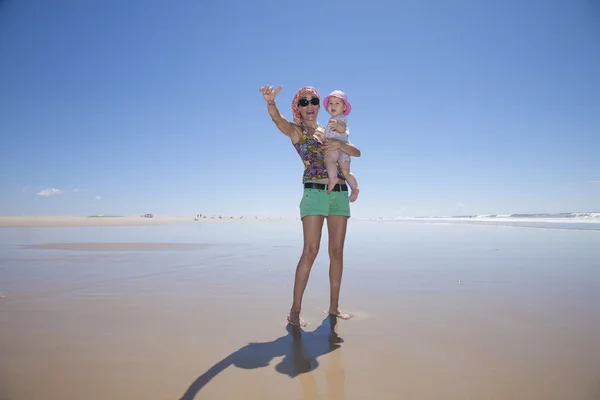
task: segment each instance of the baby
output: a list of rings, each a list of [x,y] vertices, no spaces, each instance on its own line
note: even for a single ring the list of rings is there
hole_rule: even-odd
[[[351,111],[351,106],[345,93],[336,89],[324,99],[324,106],[331,117],[325,129],[324,136],[328,139],[330,138],[339,140],[345,143],[348,143],[349,132],[347,128],[347,121],[346,117]],[[357,199],[359,192],[357,181],[353,174],[350,171],[350,156],[340,150],[325,153],[325,161],[328,173],[329,182],[328,187],[328,194],[332,191],[333,187],[338,183],[336,162],[338,163],[342,172],[352,191],[349,199],[352,203]]]

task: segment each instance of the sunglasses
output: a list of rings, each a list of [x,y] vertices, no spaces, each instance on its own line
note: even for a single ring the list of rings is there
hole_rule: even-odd
[[[319,105],[319,98],[315,97],[312,97],[310,101],[305,98],[300,99],[297,104],[301,107],[305,107],[309,105],[309,103],[315,106]]]

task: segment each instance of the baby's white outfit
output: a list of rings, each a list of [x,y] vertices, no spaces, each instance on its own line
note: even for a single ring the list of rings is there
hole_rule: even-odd
[[[347,123],[347,117],[341,114],[331,118],[346,125],[346,130],[344,133],[340,133],[328,124],[326,125],[324,133],[325,138],[337,139],[345,143],[349,143],[349,131]],[[350,156],[345,153],[341,150],[338,150],[339,153],[338,158],[338,163],[340,164],[347,160],[350,161]]]

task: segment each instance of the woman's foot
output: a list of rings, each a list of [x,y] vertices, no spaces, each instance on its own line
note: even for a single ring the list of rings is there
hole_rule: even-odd
[[[288,323],[293,326],[301,327],[305,327],[308,325],[305,321],[300,318],[300,312],[298,311],[290,311],[290,315],[287,318]]]
[[[339,308],[335,309],[329,309],[328,313],[344,320],[348,320],[354,317],[352,315],[344,312]]]
[[[354,188],[356,189],[353,189],[350,196],[349,197],[349,201],[352,202],[356,201],[357,198],[359,194],[359,188]]]

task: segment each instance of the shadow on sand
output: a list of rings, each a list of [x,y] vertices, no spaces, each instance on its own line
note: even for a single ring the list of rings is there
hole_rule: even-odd
[[[251,343],[233,353],[214,365],[192,383],[180,400],[193,400],[198,392],[216,376],[231,365],[244,369],[251,369],[267,367],[274,358],[284,356],[275,368],[278,372],[287,375],[292,378],[315,369],[319,366],[317,358],[338,349],[343,341],[336,333],[337,317],[329,314],[314,331],[307,332],[298,327],[287,325],[288,334],[270,342],[256,343]]]

